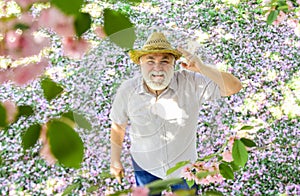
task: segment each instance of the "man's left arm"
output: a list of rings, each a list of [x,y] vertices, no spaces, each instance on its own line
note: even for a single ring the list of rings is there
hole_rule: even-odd
[[[186,69],[191,71],[198,72],[205,76],[209,78],[217,84],[220,89],[221,96],[229,96],[233,94],[237,93],[241,90],[242,86],[242,85],[239,79],[232,75],[232,74],[221,71],[218,70],[212,67],[206,65],[195,55],[193,55],[187,51],[181,48],[178,48],[178,49],[188,61],[188,63],[182,63],[182,66]]]

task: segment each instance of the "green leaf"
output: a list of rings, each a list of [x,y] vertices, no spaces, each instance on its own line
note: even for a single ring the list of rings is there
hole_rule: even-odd
[[[244,125],[246,126],[244,126],[239,130],[250,130],[254,128],[254,126]]]
[[[234,142],[232,150],[232,154],[233,158],[235,164],[239,166],[244,167],[244,166],[246,163],[248,159],[248,153],[246,149],[244,144],[240,140],[236,139]]]
[[[186,182],[190,189],[195,183],[195,181],[193,180],[186,180]]]
[[[177,164],[173,167],[168,169],[166,173],[168,175],[169,175],[180,168],[190,163],[190,161],[183,161],[176,163]]]
[[[77,15],[79,12],[84,2],[84,0],[51,0],[50,2],[58,8],[63,12],[68,15]]]
[[[99,188],[99,185],[93,185],[89,187],[86,191],[88,193],[89,193],[99,190],[100,186]]]
[[[75,28],[76,32],[76,35],[79,37],[91,27],[91,18],[90,14],[86,13],[79,13],[76,17],[74,23]]]
[[[62,195],[62,196],[66,196],[72,193],[72,191],[80,186],[80,183],[74,183],[76,184],[72,184],[68,186],[67,186]]]
[[[157,180],[146,185],[150,190],[150,194],[157,194],[164,190],[165,190],[172,185],[183,183],[183,179],[179,178],[170,178],[172,179],[161,180]]]
[[[195,196],[196,194],[196,189],[192,189],[190,190],[177,190],[173,192],[176,196]]]
[[[6,110],[2,105],[0,102],[0,127],[2,127],[3,128],[7,126],[6,120],[7,116],[6,118],[7,114],[6,116]]]
[[[111,178],[112,176],[110,172],[111,171],[103,171],[99,174],[99,178],[103,180],[107,178]]]
[[[62,115],[60,116],[65,117],[73,121],[74,123],[74,118],[73,111],[69,111],[67,112],[62,114]]]
[[[241,167],[240,166],[235,164],[233,160],[232,162],[229,163],[233,171],[237,171],[241,169]]]
[[[80,127],[85,129],[90,130],[92,129],[92,126],[88,120],[82,115],[75,112],[69,111],[66,113],[62,114],[62,117],[65,117],[71,120],[75,123]]]
[[[245,146],[250,147],[255,147],[256,145],[256,143],[249,139],[245,138],[242,138],[240,139]]]
[[[22,116],[28,117],[29,116],[33,114],[34,112],[33,108],[31,106],[25,105],[21,105],[23,106],[18,106],[18,115],[17,119]]]
[[[75,112],[73,114],[74,118],[74,122],[80,127],[88,130],[92,130],[92,126],[88,120],[82,115]]]
[[[277,10],[272,10],[269,14],[267,18],[267,24],[271,25],[277,18],[277,17],[279,13],[279,11]]]
[[[84,153],[84,148],[83,143],[80,137],[76,131],[71,127],[63,122],[59,120],[52,120],[46,125],[48,126],[48,130],[47,135],[49,139],[51,152],[52,152],[59,162],[68,167],[79,168],[80,168]]]
[[[58,96],[63,90],[63,88],[59,85],[49,78],[44,78],[41,82],[41,86],[43,90],[44,94],[44,97],[49,101],[50,101]]]
[[[200,171],[202,172],[198,172],[197,171],[196,176],[201,179],[202,178],[204,178],[208,176],[209,175],[214,174],[217,172],[204,171]]]
[[[35,125],[31,125],[22,136],[22,146],[24,150],[26,150],[34,146],[36,143],[40,135],[41,129],[41,125],[39,124],[33,124]]]
[[[22,23],[18,23],[14,25],[14,29],[16,30],[19,29],[23,31],[28,29],[31,27],[29,25]]]
[[[205,192],[204,192],[203,196],[223,196],[223,194],[221,192],[217,191],[210,190]]]
[[[229,179],[234,179],[234,175],[232,170],[227,164],[223,163],[222,162],[219,166],[219,169],[220,173],[224,178]]]
[[[129,190],[124,190],[118,191],[112,194],[109,194],[109,196],[118,196],[130,193],[132,192],[130,188]]]
[[[133,45],[136,38],[134,27],[134,26],[129,19],[129,18],[120,12],[112,10],[107,8],[108,9],[104,9],[104,30],[107,36],[109,36],[109,39],[113,42],[120,47],[125,48],[129,48],[129,49],[133,48]]]

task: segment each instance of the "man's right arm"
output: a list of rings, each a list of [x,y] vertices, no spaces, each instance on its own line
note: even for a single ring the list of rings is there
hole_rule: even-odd
[[[125,131],[127,124],[123,124],[121,125],[114,123],[112,123],[111,128],[111,139],[110,137],[111,143],[111,159],[110,170],[113,176],[114,175],[117,179],[120,184],[121,182],[121,180],[124,176],[124,169],[120,159],[121,155],[122,148],[125,135]]]

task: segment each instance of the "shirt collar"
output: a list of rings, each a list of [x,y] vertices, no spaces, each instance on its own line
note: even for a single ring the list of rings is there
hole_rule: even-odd
[[[144,81],[142,75],[139,79],[139,88],[136,90],[138,90],[138,94],[147,93],[148,93],[144,87]],[[172,78],[168,87],[166,88],[169,88],[175,91],[177,90],[178,84],[177,86],[177,81],[175,77],[175,73],[173,77],[174,78]]]

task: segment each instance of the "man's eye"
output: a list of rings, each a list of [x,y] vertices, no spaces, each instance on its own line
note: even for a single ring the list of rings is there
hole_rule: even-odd
[[[170,63],[167,61],[163,61],[162,60],[161,64],[165,65]]]
[[[155,63],[152,61],[148,61],[147,64],[152,65]]]

